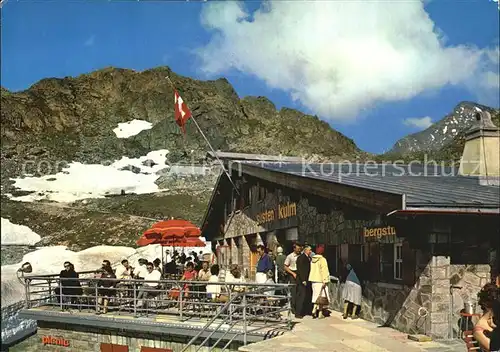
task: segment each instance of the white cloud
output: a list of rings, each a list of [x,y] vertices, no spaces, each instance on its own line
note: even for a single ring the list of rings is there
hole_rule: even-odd
[[[421,129],[425,129],[429,127],[433,124],[432,119],[428,116],[424,117],[418,118],[406,118],[403,122],[405,125],[418,128]]]
[[[87,39],[84,43],[84,46],[93,46],[95,42],[95,35],[93,35]]]
[[[286,91],[312,112],[329,119],[352,120],[362,110],[367,109],[378,103],[410,99],[422,93],[449,85],[466,86],[479,95],[493,92],[498,96],[498,82],[493,82],[499,70],[491,60],[490,51],[464,45],[456,46],[446,46],[444,36],[425,12],[423,1],[394,2],[328,1],[307,2],[269,1],[253,14],[246,12],[241,2],[213,2],[204,7],[202,22],[206,28],[214,32],[209,44],[198,51],[202,64],[202,70],[209,76],[220,74],[232,69],[256,76],[266,82],[268,86]]]

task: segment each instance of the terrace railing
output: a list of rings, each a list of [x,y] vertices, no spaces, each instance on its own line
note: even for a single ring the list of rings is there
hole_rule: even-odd
[[[26,309],[41,307],[58,311],[71,310],[73,314],[84,313],[128,315],[134,317],[154,317],[159,315],[168,316],[169,321],[200,321],[205,323],[199,333],[190,341],[191,345],[203,335],[209,334],[202,344],[206,343],[214,333],[224,326],[224,332],[215,345],[223,340],[227,341],[225,348],[238,336],[247,344],[247,335],[258,332],[277,333],[292,329],[292,319],[290,305],[290,285],[282,284],[269,284],[164,280],[156,281],[107,279],[96,277],[95,272],[80,273],[80,278],[61,278],[57,275],[24,276]]]

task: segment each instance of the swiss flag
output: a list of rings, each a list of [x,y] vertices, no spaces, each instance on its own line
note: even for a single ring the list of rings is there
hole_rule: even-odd
[[[182,130],[185,134],[185,125],[187,121],[192,115],[192,114],[187,105],[177,91],[178,90],[174,90],[175,115],[175,119],[177,124],[181,127]]]

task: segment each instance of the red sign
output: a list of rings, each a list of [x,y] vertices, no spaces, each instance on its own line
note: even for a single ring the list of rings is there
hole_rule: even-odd
[[[42,336],[42,341],[43,345],[55,345],[65,347],[69,347],[70,345],[70,341],[59,337],[47,336]]]

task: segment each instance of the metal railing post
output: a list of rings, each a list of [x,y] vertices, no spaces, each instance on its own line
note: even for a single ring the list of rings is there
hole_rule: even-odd
[[[96,313],[99,312],[99,304],[98,287],[98,281],[96,280],[94,280],[95,290],[95,305]]]
[[[247,309],[247,296],[245,291],[243,298],[242,303],[243,301],[243,333],[244,331],[243,342],[244,346],[248,345],[247,344],[247,317],[246,313]]]
[[[137,286],[136,282],[133,282],[133,307],[134,317],[137,317]]]
[[[230,303],[229,308],[229,322],[232,323],[233,319],[232,320],[233,310],[232,296],[232,292],[229,288],[228,295],[228,299]]]
[[[63,303],[62,286],[62,280],[63,279],[59,278],[59,292],[60,306],[61,310],[65,309],[63,307]]]
[[[180,317],[181,322],[183,319],[183,294],[184,290],[182,286],[179,293],[179,301]]]
[[[287,311],[288,329],[291,330],[292,328],[292,322],[291,303],[291,286],[288,286],[286,290],[287,290]]]
[[[25,279],[25,293],[26,307],[29,308],[30,308],[31,305],[29,292],[30,292],[29,288],[30,284],[30,280],[29,279]]]
[[[53,280],[49,279],[48,280],[49,299],[49,303],[52,303],[52,294],[51,281]]]

